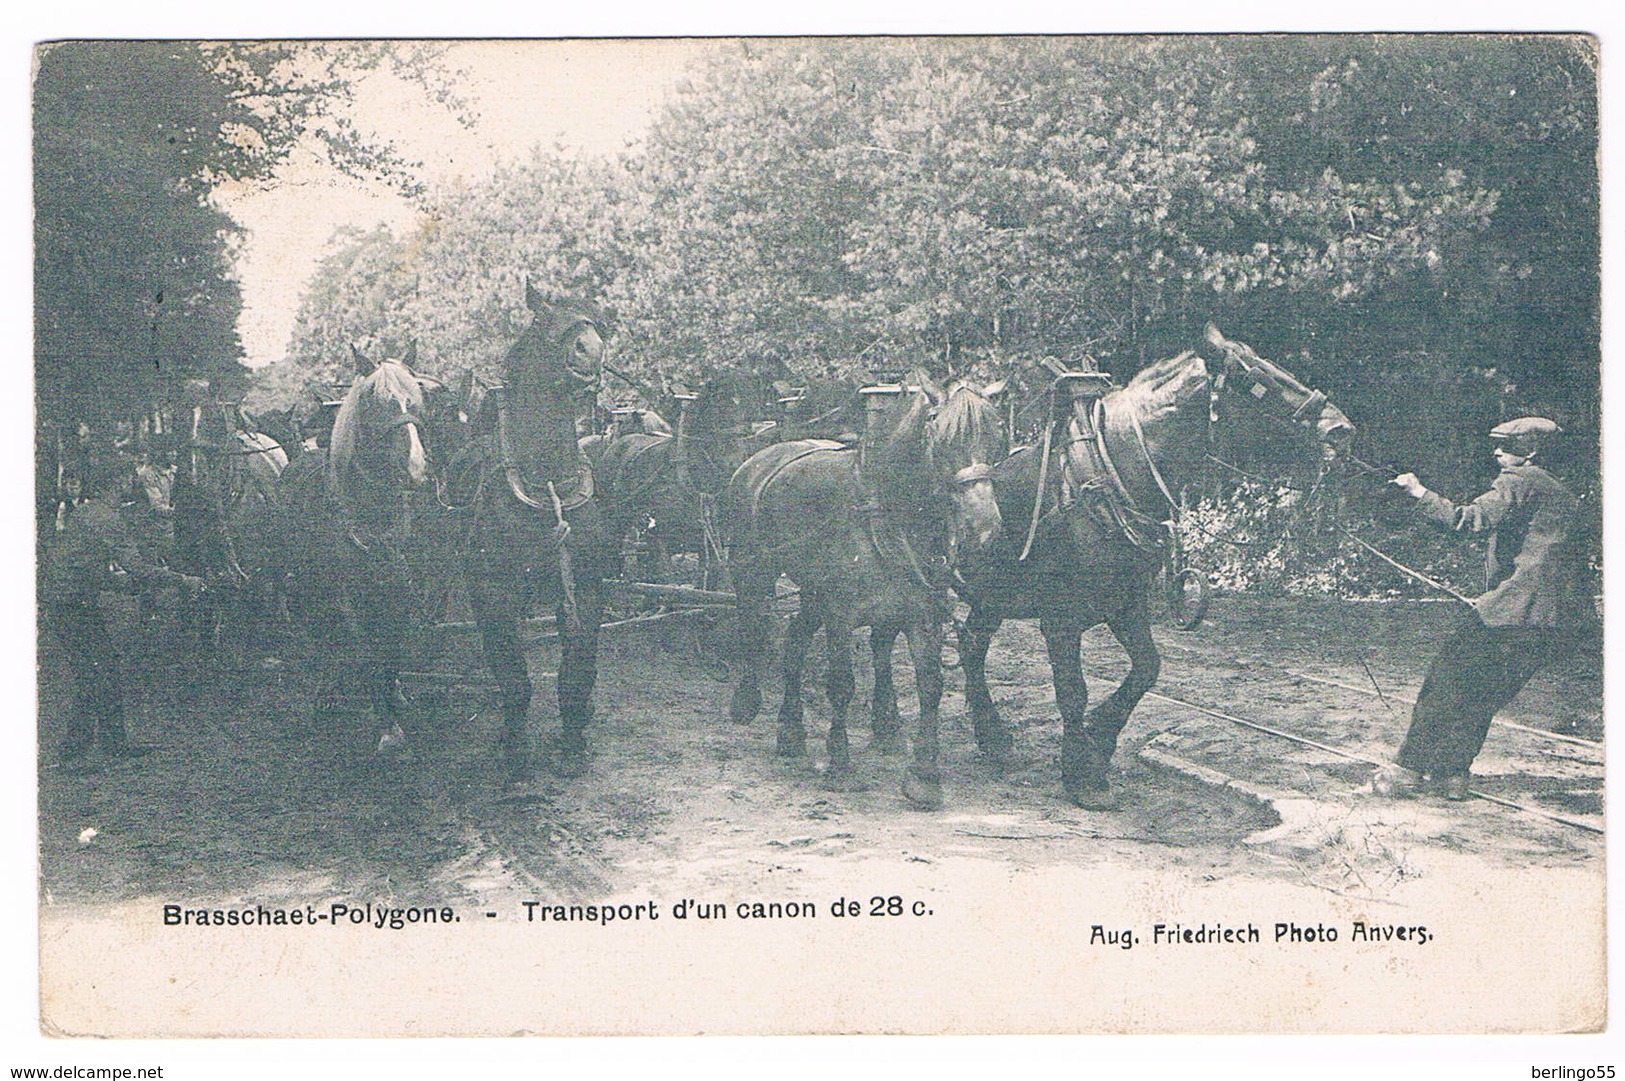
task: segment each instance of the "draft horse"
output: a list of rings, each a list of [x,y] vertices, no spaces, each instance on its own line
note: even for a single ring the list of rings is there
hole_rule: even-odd
[[[408,551],[413,539],[412,499],[429,475],[424,383],[410,368],[416,352],[376,363],[351,347],[358,377],[338,407],[328,448],[302,456],[283,477],[292,542],[287,577],[296,607],[311,634],[318,682],[315,711],[319,717],[336,709],[338,660],[352,656],[367,690],[378,729],[377,752],[387,754],[404,750],[409,742],[401,723],[404,711],[399,679],[414,620],[413,577]]]
[[[198,658],[214,652],[228,619],[249,627],[265,622],[272,608],[276,572],[275,552],[268,540],[278,509],[278,481],[289,460],[276,440],[253,429],[237,404],[213,400],[207,380],[193,380],[187,386],[191,399],[170,495],[173,516],[175,565],[182,572],[203,578],[215,587],[192,602],[186,613],[189,634],[182,639],[196,646]]]
[[[1273,419],[1297,430],[1303,443],[1318,440],[1328,457],[1349,443],[1355,428],[1328,399],[1244,344],[1227,340],[1211,325],[1198,349],[1149,365],[1122,388],[1097,397],[1080,397],[1055,427],[1052,453],[1030,447],[1018,451],[993,470],[993,489],[1007,528],[999,544],[961,563],[955,591],[971,608],[960,635],[960,650],[976,738],[984,753],[1007,755],[1013,738],[991,699],[984,666],[992,636],[1006,618],[1037,619],[1045,641],[1062,722],[1061,769],[1064,790],[1075,803],[1091,810],[1114,807],[1108,768],[1129,713],[1158,678],[1160,657],[1150,630],[1150,587],[1160,566],[1178,491],[1204,469],[1212,422],[1227,399],[1238,396]],[[1080,636],[1104,621],[1131,660],[1131,670],[1111,695],[1090,711],[1080,663]]]
[[[999,410],[979,390],[961,383],[945,396],[918,372],[904,385],[866,389],[869,423],[858,448],[824,440],[800,440],[774,445],[750,457],[735,474],[727,493],[731,565],[740,602],[739,678],[730,711],[735,723],[750,723],[761,707],[760,674],[776,580],[785,574],[800,587],[800,607],[785,636],[777,751],[790,757],[806,752],[800,681],[812,634],[824,627],[828,653],[827,692],[832,714],[827,740],[826,786],[839,789],[853,785],[846,716],[855,691],[851,660],[851,634],[864,625],[886,636],[887,656],[899,630],[908,634],[921,713],[903,791],[912,802],[931,809],[942,803],[938,752],[938,710],[942,689],[941,628],[949,611],[947,575],[956,558],[991,545],[1002,524],[989,477],[1008,449]],[[874,719],[876,744],[884,750],[901,748],[895,696],[882,703],[878,683]]]
[[[716,515],[717,502],[733,474],[758,444],[752,418],[762,411],[764,392],[759,380],[750,374],[726,367],[708,372],[694,391],[675,387],[676,429],[670,432],[631,432],[606,441],[595,469],[601,494],[619,538],[634,537],[653,546],[660,557],[681,551],[699,554],[703,586],[714,588],[722,583],[709,580],[724,566],[723,531]]]
[[[526,302],[534,318],[505,357],[502,386],[489,390],[485,411],[491,422],[467,447],[452,468],[473,490],[465,562],[469,593],[489,670],[500,688],[504,714],[502,749],[512,776],[522,778],[530,774],[529,710],[533,686],[519,636],[519,620],[537,601],[553,604],[561,643],[557,691],[561,730],[550,755],[553,769],[566,777],[584,772],[587,762],[586,728],[591,716],[604,578],[615,571],[616,537],[594,494],[593,473],[577,444],[576,418],[588,410],[601,380],[604,346],[599,309],[579,300],[546,298],[527,281]]]

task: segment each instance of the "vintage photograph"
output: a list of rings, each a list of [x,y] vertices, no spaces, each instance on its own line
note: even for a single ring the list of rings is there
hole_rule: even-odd
[[[33,50],[32,111],[40,1019],[50,1037],[1599,1033],[1606,1026],[1598,40],[1581,34],[1432,34],[42,42]]]

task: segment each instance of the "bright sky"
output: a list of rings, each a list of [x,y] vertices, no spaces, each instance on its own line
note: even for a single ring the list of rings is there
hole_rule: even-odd
[[[453,45],[445,64],[467,72],[458,87],[480,119],[474,129],[463,128],[444,110],[423,101],[419,92],[386,75],[371,77],[358,87],[355,114],[358,126],[395,140],[407,158],[422,161],[424,177],[432,186],[461,177],[480,177],[499,161],[521,156],[536,144],[589,154],[610,154],[640,139],[664,94],[708,43],[670,38],[662,41],[476,42]],[[220,191],[219,202],[248,232],[239,267],[245,307],[239,328],[250,366],[261,366],[284,356],[301,292],[335,229],[346,224],[368,229],[381,222],[398,231],[412,222],[412,208],[385,188],[339,176],[308,155],[293,161],[273,189],[261,191],[238,186]]]

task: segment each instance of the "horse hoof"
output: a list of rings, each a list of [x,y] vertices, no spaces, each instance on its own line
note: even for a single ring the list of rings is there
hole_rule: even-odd
[[[761,699],[760,694],[742,694],[736,693],[731,703],[730,710],[730,719],[734,724],[747,725],[753,721],[760,711],[761,705]]]
[[[1115,811],[1119,806],[1117,794],[1109,785],[1098,787],[1076,785],[1067,787],[1067,795],[1074,804],[1082,809],[1094,811]]]
[[[381,733],[376,750],[377,754],[381,756],[390,756],[402,753],[407,749],[407,739],[404,732],[398,724],[394,724],[388,729]]]
[[[589,771],[589,755],[585,747],[575,746],[556,745],[551,756],[551,767],[556,776],[567,778],[581,777]]]
[[[913,769],[903,771],[903,795],[915,809],[927,811],[941,810],[943,803],[943,797],[940,779],[920,777]]]
[[[852,793],[866,791],[868,786],[860,781],[851,765],[840,767],[831,767],[826,769],[823,775],[820,787],[827,791]]]
[[[1032,765],[1031,761],[1015,753],[1012,747],[999,747],[990,749],[985,748],[978,750],[981,760],[988,770],[996,775],[1002,775],[1021,772]]]
[[[882,734],[878,733],[874,735],[870,747],[881,754],[891,756],[906,753],[907,749],[907,742],[899,732],[889,732]]]

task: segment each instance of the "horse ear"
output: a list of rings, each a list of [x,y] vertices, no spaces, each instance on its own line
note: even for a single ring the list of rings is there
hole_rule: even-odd
[[[1196,352],[1206,361],[1213,363],[1222,363],[1231,351],[1231,344],[1222,334],[1213,323],[1208,323],[1205,329],[1202,343],[1197,346]]]
[[[352,355],[353,366],[359,375],[364,376],[370,375],[377,367],[376,363],[368,358],[352,343],[350,347]]]
[[[527,276],[525,280],[526,300],[526,305],[533,313],[544,314],[552,307],[550,299],[536,289]]]
[[[904,380],[906,385],[917,385],[923,390],[934,404],[939,404],[944,400],[945,396],[943,387],[935,382],[930,375],[923,367],[919,367],[907,374]]]

